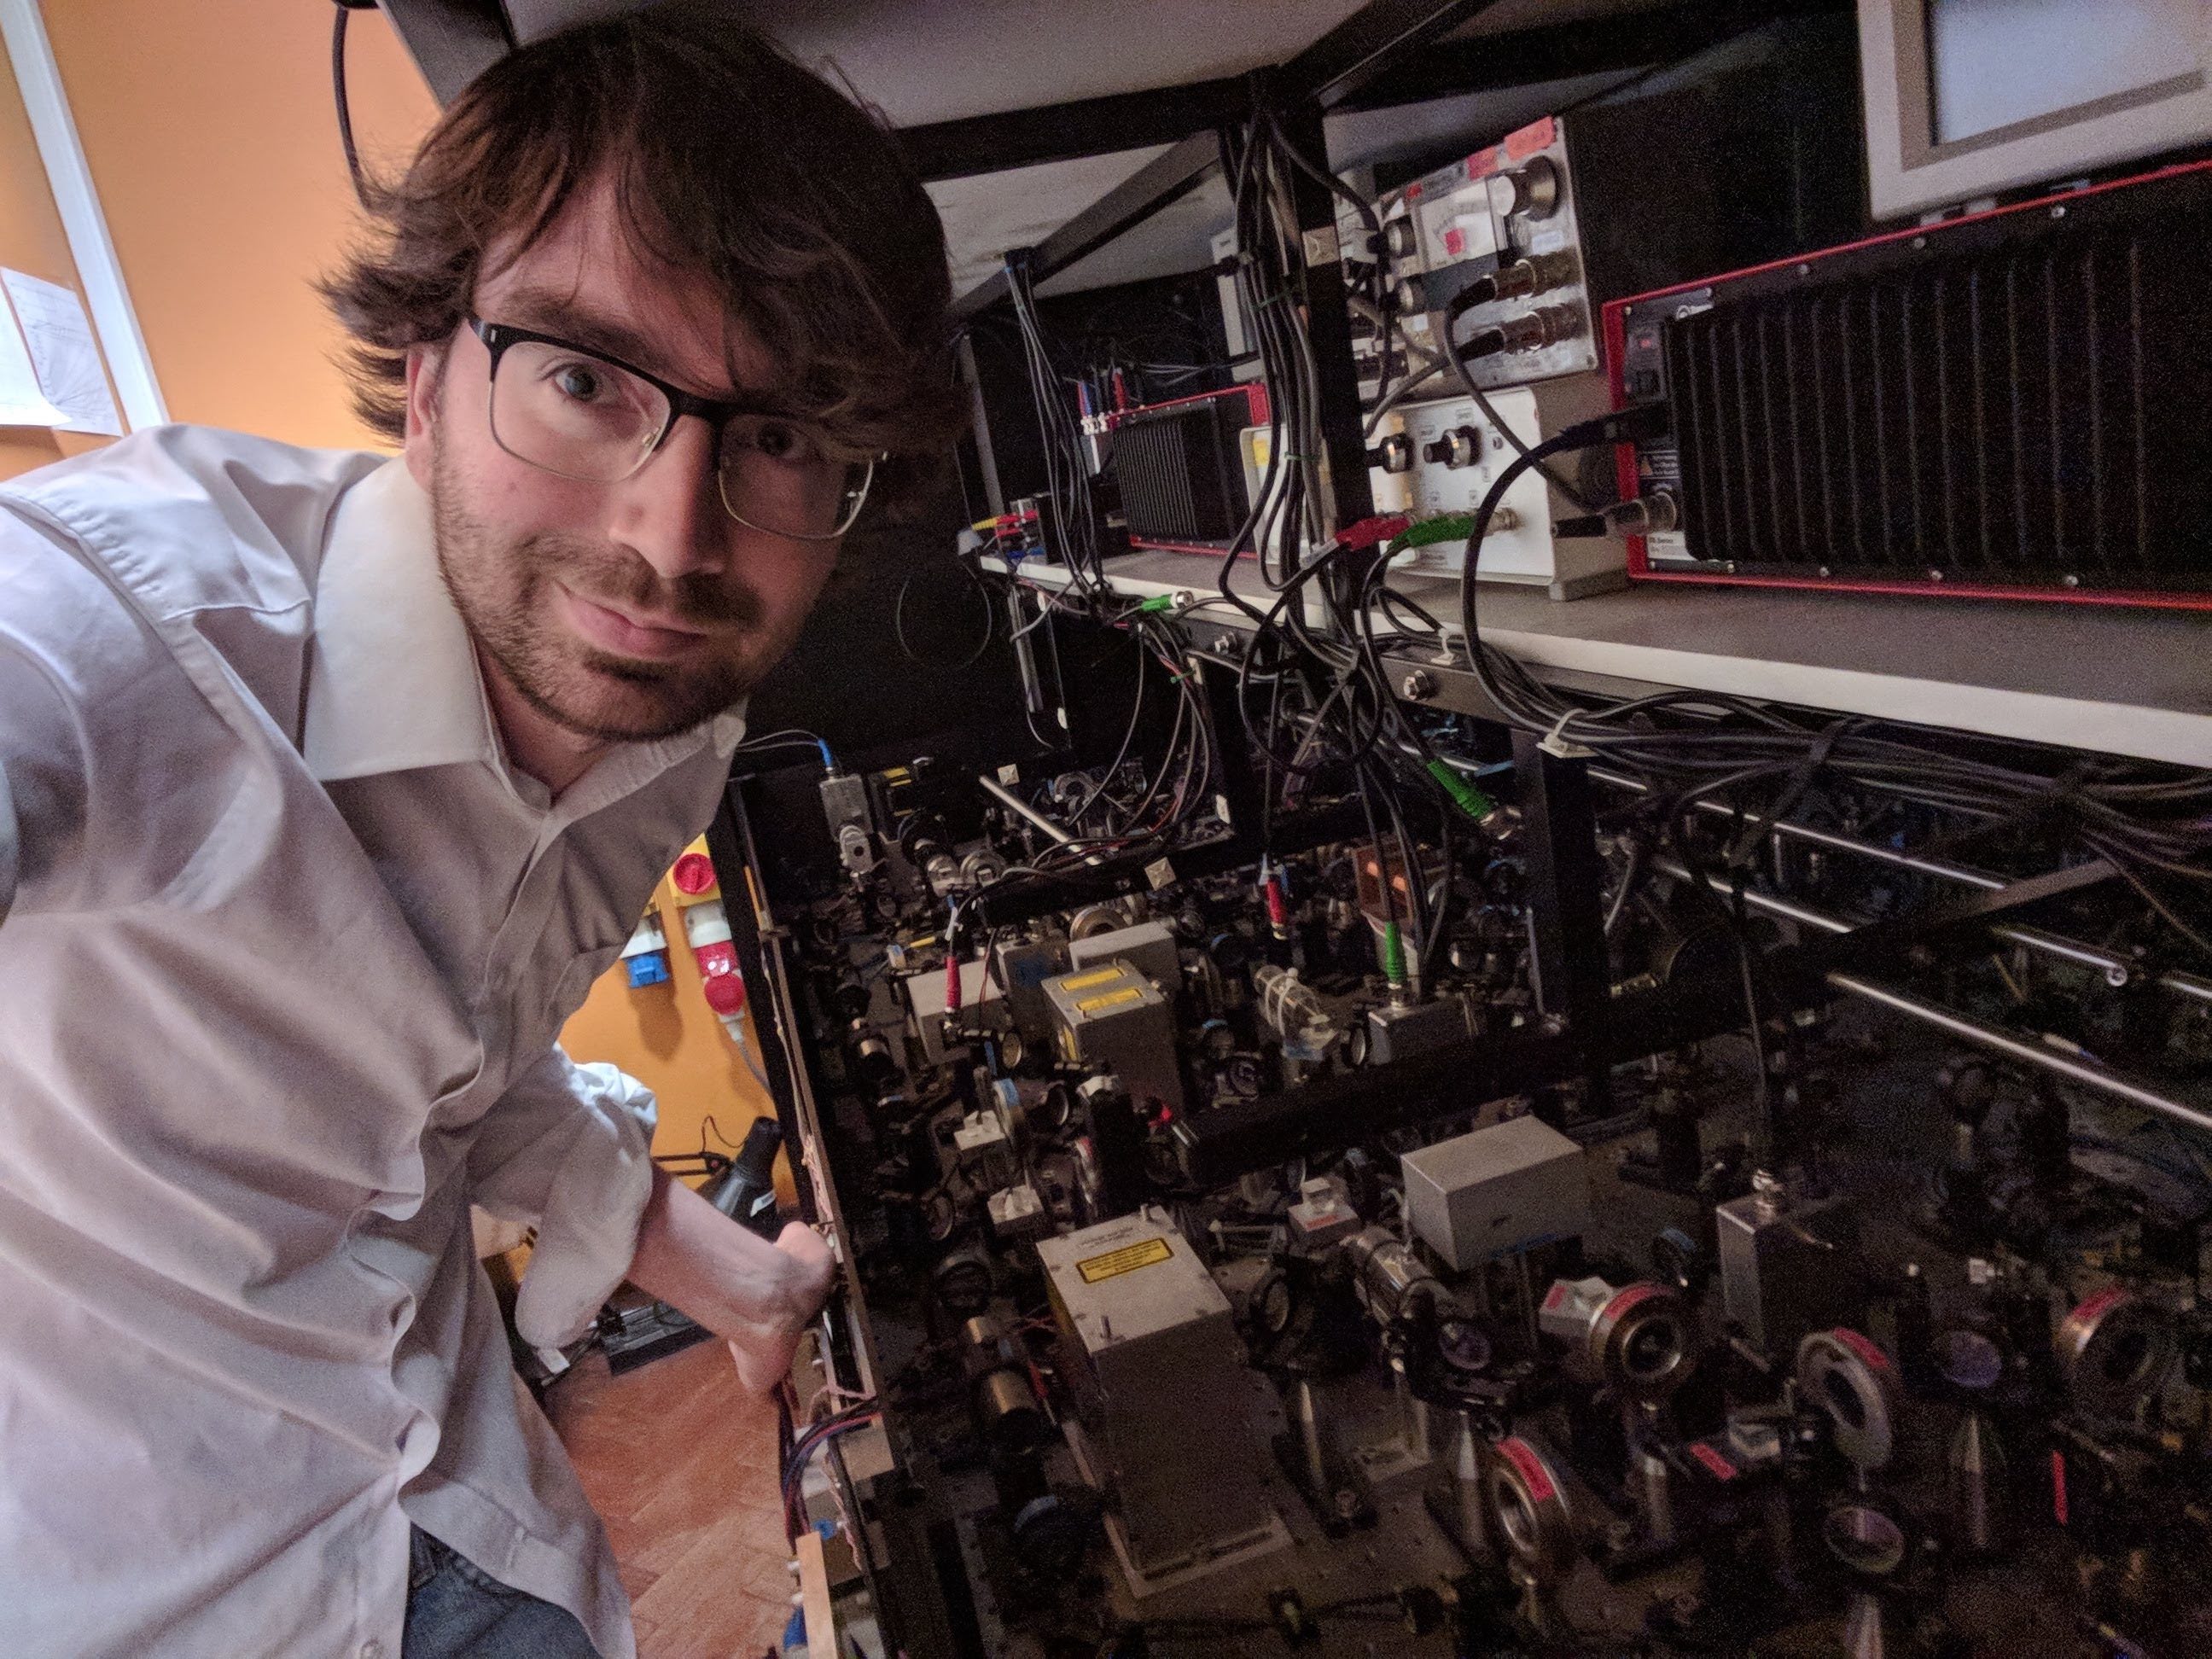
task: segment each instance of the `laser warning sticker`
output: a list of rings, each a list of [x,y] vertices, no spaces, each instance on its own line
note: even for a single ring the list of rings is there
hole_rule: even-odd
[[[1079,1012],[1089,1014],[1103,1009],[1142,1001],[1143,992],[1133,987],[1127,987],[1079,1000],[1075,1006]]]
[[[1167,1240],[1155,1237],[1139,1242],[1095,1257],[1079,1261],[1075,1266],[1085,1284],[1092,1284],[1171,1259],[1172,1250]]]

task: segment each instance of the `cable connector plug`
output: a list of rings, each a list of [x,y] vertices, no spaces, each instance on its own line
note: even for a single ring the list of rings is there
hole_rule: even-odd
[[[1567,428],[1544,447],[1547,453],[1555,448],[1561,451],[1654,441],[1671,433],[1671,409],[1663,403],[1639,404]]]
[[[1386,922],[1382,940],[1384,973],[1387,983],[1394,988],[1404,987],[1407,981],[1407,958],[1400,926],[1395,920]]]
[[[1335,539],[1340,545],[1349,550],[1362,551],[1370,550],[1382,543],[1401,536],[1413,523],[1409,515],[1375,515],[1361,520],[1339,531]]]
[[[1492,818],[1498,810],[1495,802],[1480,790],[1463,779],[1442,758],[1434,758],[1426,762],[1425,769],[1449,797],[1466,817],[1480,824]]]
[[[1672,493],[1661,489],[1650,495],[1609,505],[1597,513],[1560,520],[1553,525],[1553,536],[1561,539],[1601,538],[1610,536],[1644,536],[1673,531],[1680,526],[1680,503]]]

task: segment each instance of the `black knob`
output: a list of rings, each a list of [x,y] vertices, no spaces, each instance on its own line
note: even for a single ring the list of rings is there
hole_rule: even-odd
[[[1383,228],[1384,248],[1392,258],[1405,258],[1413,253],[1418,246],[1418,232],[1415,222],[1409,216],[1390,220]]]
[[[702,1193],[714,1206],[763,1237],[773,1238],[780,1228],[772,1172],[775,1156],[783,1145],[778,1120],[766,1115],[755,1121],[742,1146],[727,1168]]]
[[[1369,465],[1393,475],[1410,471],[1413,463],[1413,451],[1410,441],[1400,433],[1388,435],[1377,445],[1369,449],[1366,456]]]
[[[1450,430],[1422,448],[1423,462],[1433,465],[1440,463],[1449,469],[1456,469],[1473,465],[1480,453],[1479,437],[1471,428],[1462,426]]]
[[[1534,219],[1546,218],[1557,210],[1562,196],[1559,169],[1548,158],[1535,156],[1521,169],[1493,175],[1489,186],[1492,209],[1501,216],[1521,215]]]

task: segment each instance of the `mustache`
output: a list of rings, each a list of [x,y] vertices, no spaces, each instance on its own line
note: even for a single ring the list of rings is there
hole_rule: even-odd
[[[519,550],[529,568],[544,575],[556,575],[573,591],[587,599],[607,601],[647,615],[671,618],[690,626],[715,630],[757,627],[765,617],[765,606],[757,592],[734,572],[691,572],[669,583],[637,556],[600,543],[556,532],[542,532],[526,538]]]

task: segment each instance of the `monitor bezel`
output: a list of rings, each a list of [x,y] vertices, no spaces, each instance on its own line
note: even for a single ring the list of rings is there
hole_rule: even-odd
[[[2207,7],[2197,64],[2147,87],[2112,94],[1947,143],[1934,141],[1932,80],[1929,58],[1928,0],[1857,0],[1870,208],[1878,221],[1958,206],[2018,187],[2052,183],[2212,137],[2212,7]]]

